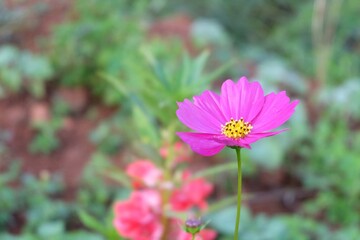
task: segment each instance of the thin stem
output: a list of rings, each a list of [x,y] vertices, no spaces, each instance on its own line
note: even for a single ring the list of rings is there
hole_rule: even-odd
[[[170,229],[170,221],[169,217],[165,214],[166,212],[166,205],[169,203],[170,199],[170,191],[166,188],[161,190],[162,204],[162,212],[163,212],[161,221],[163,226],[163,234],[161,240],[167,240]],[[170,144],[168,148],[168,155],[165,160],[165,164],[163,170],[164,178],[164,182],[172,181],[171,166],[173,164],[171,164],[174,158],[174,153],[173,144]]]
[[[195,235],[197,234],[192,234],[192,240],[195,240]]]
[[[237,200],[237,207],[236,222],[234,234],[234,240],[238,240],[238,236],[240,220],[241,205],[242,187],[242,172],[241,157],[240,152],[241,148],[240,147],[236,147],[238,148],[235,148],[237,157],[238,169],[238,181]]]

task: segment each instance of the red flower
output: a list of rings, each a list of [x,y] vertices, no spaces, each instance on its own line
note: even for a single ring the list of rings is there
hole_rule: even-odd
[[[196,206],[202,209],[206,208],[207,206],[206,198],[212,193],[213,189],[213,185],[201,178],[196,179],[188,181],[190,182],[185,182],[180,189],[175,189],[172,194],[170,200],[171,205],[174,211],[185,211],[195,206]],[[188,173],[185,172],[183,177],[185,181],[188,177]]]
[[[113,222],[114,226],[120,235],[124,237],[128,238],[132,240],[160,240],[162,233],[162,227],[159,216],[160,213],[161,199],[157,191],[150,190],[144,190],[140,191],[134,191],[128,200],[116,202],[114,208],[115,217]]]
[[[128,165],[126,172],[133,180],[133,187],[137,189],[144,187],[153,187],[161,180],[162,176],[162,171],[155,166],[150,160],[138,160]]]

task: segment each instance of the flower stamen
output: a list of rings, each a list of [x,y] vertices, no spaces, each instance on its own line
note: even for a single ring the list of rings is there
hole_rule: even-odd
[[[221,131],[226,137],[231,138],[236,140],[240,138],[243,138],[248,135],[253,127],[252,126],[249,122],[244,122],[243,118],[240,118],[240,120],[234,120],[232,117],[231,120],[226,123],[227,124],[220,126],[222,127]]]

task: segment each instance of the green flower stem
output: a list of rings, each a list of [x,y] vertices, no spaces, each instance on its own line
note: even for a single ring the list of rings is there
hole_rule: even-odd
[[[195,239],[196,234],[192,234],[192,240],[196,240]]]
[[[234,234],[234,240],[238,240],[238,236],[240,220],[241,205],[242,187],[242,173],[241,156],[240,152],[241,148],[240,147],[236,147],[235,149],[236,151],[238,167],[238,181],[237,200],[237,205],[236,222]]]
[[[167,240],[170,229],[170,221],[169,217],[165,214],[166,212],[166,205],[169,203],[170,199],[170,191],[167,189],[162,189],[161,192],[162,208],[162,212],[163,212],[161,220],[163,227],[163,234],[161,240]],[[167,157],[165,160],[165,164],[163,168],[164,180],[164,182],[173,181],[171,172],[171,168],[172,162],[174,158],[174,152],[173,145],[172,143],[169,147],[169,152]]]

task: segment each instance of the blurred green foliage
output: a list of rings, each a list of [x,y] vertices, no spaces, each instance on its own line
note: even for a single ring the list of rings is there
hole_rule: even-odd
[[[35,125],[34,128],[36,130],[36,134],[34,138],[32,140],[29,146],[29,151],[32,153],[36,153],[49,154],[58,148],[60,144],[58,137],[56,136],[57,132],[61,126],[62,124],[62,120],[60,119],[53,119],[45,123],[43,122],[40,124]]]
[[[84,172],[81,189],[76,195],[75,200],[70,202],[65,200],[61,197],[65,190],[61,177],[47,172],[42,172],[39,177],[27,174],[20,174],[20,167],[19,162],[13,162],[6,174],[2,174],[0,180],[0,239],[6,239],[77,239],[106,239],[109,234],[115,235],[114,229],[111,226],[111,209],[109,205],[117,195],[116,191],[121,191],[121,189],[115,189],[108,186],[104,183],[100,175],[104,168],[104,164],[108,161],[101,161],[99,166],[99,158],[95,155],[93,160],[86,168]],[[103,231],[98,233],[91,233],[87,231],[77,229],[84,227],[80,222],[80,217],[85,219],[85,213],[78,217],[79,212],[87,212],[93,216],[103,224]],[[18,178],[19,176],[21,181],[18,188],[11,187],[7,185]],[[10,229],[17,231],[21,230],[21,236],[15,237],[5,232]],[[108,232],[104,234],[106,228]]]
[[[239,239],[254,240],[268,240],[272,239],[281,240],[305,240],[309,239],[344,240],[355,240],[360,233],[357,227],[349,227],[342,230],[334,231],[325,225],[317,222],[311,219],[299,216],[285,216],[287,215],[272,217],[268,217],[263,215],[253,216],[248,209],[244,208],[242,210],[240,230],[240,235]],[[225,236],[233,234],[233,226],[232,222],[235,217],[236,209],[235,207],[229,207],[208,216],[207,218],[211,219],[210,226],[218,230],[221,235],[218,239],[222,240],[233,239],[233,238]]]
[[[272,35],[275,29],[292,19],[301,5],[311,2],[307,0],[303,2],[279,0],[256,0],[250,1],[243,0],[223,2],[214,0],[210,0],[205,2],[195,1],[184,4],[184,1],[176,0],[171,4],[164,6],[165,10],[185,10],[195,17],[199,17],[214,18],[223,25],[232,36],[235,41],[242,42],[252,42],[255,44],[263,43],[265,39]]]
[[[51,107],[51,119],[45,120],[45,119],[39,122],[34,122],[32,128],[36,131],[36,135],[33,138],[28,147],[29,151],[33,153],[49,154],[56,150],[61,144],[58,138],[57,134],[63,125],[64,118],[69,112],[69,107],[67,103],[59,98],[55,98]]]
[[[65,202],[60,201],[53,199],[63,188],[60,180],[58,176],[53,176],[49,180],[45,174],[43,179],[37,179],[31,175],[21,175],[21,187],[15,189],[7,186],[8,183],[15,180],[19,175],[19,170],[20,170],[18,162],[14,162],[10,168],[7,177],[3,176],[0,192],[1,198],[1,220],[0,225],[1,229],[14,228],[16,229],[20,224],[19,216],[26,219],[26,224],[24,227],[23,231],[28,232],[39,232],[43,225],[57,218],[65,219],[69,217],[69,213],[70,209]]]
[[[358,3],[356,0],[349,0],[345,1],[327,1],[326,9],[322,10],[327,13],[324,17],[325,22],[320,30],[324,34],[324,39],[318,44],[327,45],[329,56],[321,61],[327,61],[327,81],[333,84],[337,84],[343,82],[352,77],[359,76],[360,72],[359,48],[360,38],[358,25],[356,19],[359,12],[357,7]],[[317,77],[315,72],[318,64],[316,61],[316,51],[320,50],[318,46],[313,43],[311,28],[314,23],[313,9],[314,5],[311,1],[306,4],[302,4],[297,13],[294,17],[281,24],[267,40],[268,49],[277,53],[288,60],[295,68],[303,74],[309,77]],[[325,35],[328,32],[333,32],[331,36]],[[337,15],[341,16],[337,19]]]
[[[97,150],[107,154],[115,154],[123,148],[126,143],[126,137],[127,139],[126,130],[121,126],[126,126],[127,122],[122,114],[117,113],[113,116],[107,119],[103,119],[97,126],[89,135],[90,140],[97,146]]]
[[[170,142],[174,142],[175,134],[175,130],[179,128],[179,123],[176,116],[177,102],[197,94],[203,89],[210,88],[211,83],[230,66],[231,62],[220,67],[215,71],[210,71],[205,74],[205,66],[208,60],[208,53],[206,52],[192,59],[187,54],[183,54],[178,61],[176,56],[168,55],[165,57],[160,54],[164,49],[155,43],[152,47],[153,51],[148,51],[151,49],[143,49],[144,56],[147,60],[148,66],[143,69],[137,71],[137,81],[133,81],[134,85],[125,85],[119,80],[111,76],[103,76],[112,84],[128,99],[132,107],[131,112],[132,116],[131,121],[127,125],[134,139],[140,139],[143,143],[152,145],[154,147],[159,148],[164,140]],[[160,51],[157,57],[152,53]]]
[[[359,199],[360,197],[360,187],[356,178],[360,172],[360,164],[359,160],[360,152],[360,131],[353,131],[348,128],[347,122],[343,119],[338,119],[337,113],[334,117],[329,116],[321,119],[313,131],[311,144],[303,147],[305,161],[302,166],[298,171],[299,175],[303,179],[306,186],[319,190],[318,195],[314,202],[309,203],[308,209],[314,213],[325,213],[328,220],[334,223],[340,223],[348,225],[355,224],[360,224],[360,219],[358,214],[354,214],[354,209],[360,209]]]
[[[24,50],[20,50],[13,46],[6,45],[0,47],[0,97],[3,97],[10,93],[16,93],[22,90],[27,90],[35,97],[39,98],[44,96],[45,92],[45,82],[49,80],[53,75],[53,69],[50,63],[46,57],[39,56]]]
[[[343,1],[331,0],[325,2],[324,9],[319,10],[324,13],[324,22],[319,29],[322,39],[318,44],[314,43],[312,29],[315,19],[319,14],[314,14],[314,1],[294,1],[274,0],[268,1],[264,0],[244,1],[246,0],[224,2],[213,0],[204,2],[195,1],[184,4],[184,1],[176,0],[171,4],[163,5],[162,11],[186,11],[196,18],[213,19],[221,24],[231,36],[236,45],[243,51],[238,54],[242,55],[249,48],[254,47],[263,49],[284,59],[294,68],[309,78],[316,80],[318,69],[322,63],[317,63],[317,55],[322,53],[320,48],[325,47],[329,53],[327,57],[320,60],[328,65],[326,69],[327,81],[336,84],[343,82],[349,78],[360,75],[360,63],[359,56],[360,37],[357,17],[359,12],[357,0],[347,0]]]
[[[103,72],[114,75],[121,75],[123,81],[130,82],[129,77],[135,74],[127,66],[141,61],[138,51],[139,46],[146,41],[145,34],[145,29],[141,21],[146,9],[145,1],[120,1],[110,0],[106,1],[96,0],[80,0],[74,2],[74,15],[72,20],[59,26],[55,29],[51,45],[51,54],[56,70],[56,74],[60,79],[62,83],[71,86],[81,85],[88,87],[93,93],[101,98],[108,104],[117,104],[122,100],[122,96],[100,77],[98,72]]]

